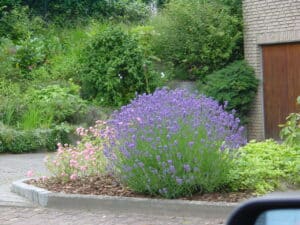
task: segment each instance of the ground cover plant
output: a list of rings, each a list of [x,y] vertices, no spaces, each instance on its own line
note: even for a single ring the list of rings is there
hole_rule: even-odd
[[[285,144],[279,144],[273,140],[268,140],[261,142],[253,141],[248,142],[248,144],[237,151],[238,157],[235,158],[231,173],[232,183],[231,183],[233,190],[252,190],[261,194],[279,189],[283,190],[290,189],[296,189],[300,187],[300,181],[299,177],[300,171],[300,155],[299,148],[290,146]]]

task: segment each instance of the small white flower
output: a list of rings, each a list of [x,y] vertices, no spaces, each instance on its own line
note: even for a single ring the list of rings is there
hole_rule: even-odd
[[[162,71],[161,73],[161,78],[164,78],[165,76],[165,75]]]

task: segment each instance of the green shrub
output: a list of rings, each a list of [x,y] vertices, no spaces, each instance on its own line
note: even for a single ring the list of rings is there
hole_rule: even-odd
[[[207,76],[205,84],[199,82],[199,87],[200,91],[207,95],[212,97],[217,100],[221,103],[228,102],[226,109],[229,111],[235,110],[237,111],[237,115],[243,123],[247,122],[247,115],[250,109],[251,109],[251,105],[256,95],[257,90],[258,86],[258,81],[255,76],[253,69],[243,61],[236,61],[226,67]]]
[[[279,127],[281,127],[280,136],[284,141],[287,145],[300,147],[300,113],[291,113],[286,119],[286,123],[284,124],[280,124]],[[300,102],[300,95],[297,99],[297,103],[299,106]]]
[[[282,188],[292,186],[296,187],[300,185],[300,180],[299,176],[300,170],[300,156],[299,148],[292,148],[285,145],[281,145],[272,140],[267,140],[262,142],[251,141],[245,146],[239,149],[233,168],[231,172],[233,190],[248,190],[255,191],[260,194],[275,190],[278,188]]]
[[[29,38],[18,41],[15,45],[10,39],[6,39],[2,38],[0,41],[4,41],[0,45],[1,49],[0,50],[0,67],[1,69],[0,74],[2,78],[5,78],[13,81],[17,81],[22,82],[26,80],[31,80],[36,78],[32,76],[31,72],[42,65],[43,65],[46,60],[47,56],[47,49],[44,42],[43,38]]]
[[[219,4],[214,1],[209,2],[202,0],[179,0],[175,1],[171,1],[166,5],[161,14],[154,19],[153,24],[156,31],[160,34],[153,39],[156,54],[163,60],[172,62],[175,67],[183,68],[186,72],[184,79],[192,79],[201,78],[205,75],[223,67],[225,65],[230,62],[241,38],[240,22],[238,18],[230,14],[227,8],[224,8],[222,4]]]
[[[32,79],[32,78],[29,74],[30,71],[43,64],[46,58],[46,50],[45,45],[42,39],[38,38],[27,38],[29,39],[20,40],[16,46],[16,53],[13,58],[13,62],[16,67],[21,69],[24,78],[27,79]]]
[[[16,121],[17,122],[24,111],[26,102],[24,102],[21,90],[19,85],[3,79],[0,79],[0,121],[5,124],[8,125],[16,125]]]
[[[22,72],[20,68],[16,67],[16,66],[13,61],[17,50],[15,44],[9,39],[4,38],[0,38],[0,75],[2,80],[4,78],[11,81],[17,81],[21,79],[22,79]]]
[[[51,1],[43,0],[41,1],[29,1],[23,2],[23,6],[24,5],[28,6],[33,13],[37,15],[41,16],[48,21],[54,22],[57,24],[65,26],[66,24],[69,25],[80,22],[84,22],[91,17],[96,18],[123,19],[121,20],[125,21],[139,21],[148,17],[149,13],[149,10],[146,4],[141,1],[137,0],[112,0],[108,1],[100,0],[84,0],[80,1],[74,0],[53,0]]]
[[[69,82],[68,86],[53,85],[49,85],[39,90],[37,89],[29,89],[26,95],[27,101],[29,105],[27,113],[29,114],[24,114],[23,120],[20,125],[24,125],[23,128],[30,128],[30,124],[32,124],[32,128],[36,128],[42,126],[49,127],[52,123],[56,124],[67,121],[72,123],[72,119],[78,114],[85,113],[86,105],[85,101],[80,98],[79,94],[80,90],[79,86]]]
[[[2,17],[0,17],[0,37],[4,37],[12,39],[14,41],[25,39],[32,36],[32,34],[38,35],[42,34],[45,30],[45,24],[43,20],[39,17],[31,17],[29,11],[30,10],[26,7],[16,7],[11,10],[7,12],[4,13]]]
[[[69,132],[69,128],[62,126],[58,126],[52,129],[46,129],[24,130],[17,130],[0,124],[0,152],[15,153],[21,153],[37,151],[44,150],[49,150],[51,151],[56,149],[56,143],[60,142],[64,142],[68,141],[67,138],[67,133]]]
[[[112,14],[115,18],[124,21],[134,22],[135,21],[139,22],[144,21],[148,18],[150,14],[150,10],[146,4],[139,0],[119,0],[117,1],[116,1],[113,7]]]
[[[22,0],[1,0],[0,3],[0,19],[2,18],[4,14],[10,11],[14,8],[18,6],[19,6],[19,5],[21,1]]]
[[[151,91],[155,88],[153,84],[157,78],[154,76],[157,74],[145,70],[145,59],[136,39],[131,35],[127,34],[118,27],[108,28],[96,36],[82,53],[81,59],[79,61],[80,65],[78,71],[78,76],[79,80],[82,85],[82,96],[86,99],[95,99],[99,104],[104,105],[120,106],[126,103],[135,96],[136,93],[142,93],[147,91]]]

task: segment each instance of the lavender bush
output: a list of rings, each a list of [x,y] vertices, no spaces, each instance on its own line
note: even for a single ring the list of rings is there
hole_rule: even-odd
[[[234,117],[234,115],[224,111],[224,107],[213,100],[204,96],[197,96],[182,90],[170,91],[166,89],[156,90],[153,94],[146,94],[139,96],[128,105],[123,107],[112,115],[112,119],[107,124],[114,129],[114,138],[103,152],[112,160],[116,172],[127,186],[135,191],[152,195],[159,195],[169,198],[191,195],[196,192],[212,192],[226,185],[229,179],[228,175],[231,161],[229,152],[246,143],[246,139],[243,135],[243,127],[239,127],[239,119]]]

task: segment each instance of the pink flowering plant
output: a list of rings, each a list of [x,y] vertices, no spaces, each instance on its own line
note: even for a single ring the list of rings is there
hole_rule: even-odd
[[[108,141],[107,137],[113,135],[111,130],[107,127],[105,122],[101,121],[96,121],[96,125],[87,129],[81,127],[76,129],[76,133],[78,134],[81,139],[75,146],[69,145],[67,144],[63,145],[59,143],[57,152],[55,156],[51,158],[47,157],[45,158],[45,162],[48,169],[52,174],[56,178],[65,181],[71,180],[75,180],[81,177],[88,176],[97,175],[105,173],[107,164],[107,161],[103,154],[103,150],[104,144]]]
[[[224,110],[224,106],[220,105],[214,100],[205,96],[198,96],[182,90],[176,90],[160,89],[151,94],[144,94],[139,96],[128,105],[115,112],[107,123],[114,131],[114,137],[109,139],[109,144],[105,144],[104,153],[108,159],[115,173],[125,185],[137,192],[153,195],[159,195],[169,198],[174,198],[182,196],[189,196],[197,192],[210,192],[219,190],[227,185],[230,181],[229,173],[232,161],[231,153],[236,149],[245,144],[244,128],[239,125],[239,119],[234,116],[234,112],[229,113]]]

